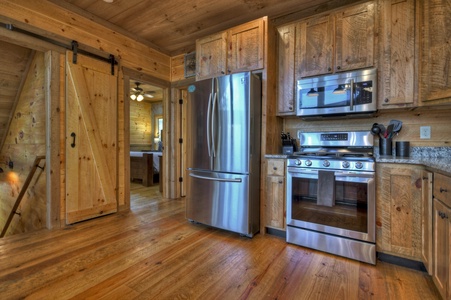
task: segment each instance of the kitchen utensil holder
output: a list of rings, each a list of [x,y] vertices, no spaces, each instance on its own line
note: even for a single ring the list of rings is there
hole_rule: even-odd
[[[410,155],[410,142],[406,141],[397,141],[396,144],[396,150],[395,148],[396,156],[399,157],[409,157]]]
[[[391,156],[393,154],[392,149],[392,139],[390,138],[380,138],[379,141],[379,154],[382,156],[390,155]]]

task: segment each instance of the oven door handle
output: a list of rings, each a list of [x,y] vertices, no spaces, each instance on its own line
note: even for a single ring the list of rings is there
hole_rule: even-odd
[[[375,174],[372,172],[350,172],[352,171],[348,172],[337,171],[336,173],[335,171],[335,177],[351,177],[368,178],[374,178]]]

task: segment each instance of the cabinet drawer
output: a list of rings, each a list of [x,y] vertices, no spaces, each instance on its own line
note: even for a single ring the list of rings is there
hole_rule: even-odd
[[[268,160],[267,169],[267,175],[282,176],[284,175],[285,160],[281,159],[270,159]]]
[[[441,174],[435,173],[434,176],[434,197],[440,200],[447,205],[451,207],[451,177],[446,176]]]

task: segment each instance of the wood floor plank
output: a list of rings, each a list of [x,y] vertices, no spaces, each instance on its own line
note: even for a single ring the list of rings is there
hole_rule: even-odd
[[[185,218],[185,206],[184,199],[171,200],[162,198],[157,186],[146,188],[132,183],[132,204],[130,212],[119,213],[72,225],[59,230],[43,230],[19,236],[6,237],[0,240],[0,299],[218,299],[409,299],[441,299],[429,275],[416,271],[379,261],[375,266],[286,243],[284,239],[275,236],[258,234],[251,239],[233,233],[188,222]]]

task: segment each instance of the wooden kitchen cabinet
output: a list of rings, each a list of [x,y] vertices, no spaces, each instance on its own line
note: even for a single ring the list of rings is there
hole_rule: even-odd
[[[250,71],[264,68],[265,27],[266,16],[264,17],[232,28],[226,31],[215,34],[196,40],[196,54],[197,66],[196,79],[199,80],[244,71]]]
[[[298,26],[299,37],[298,50],[299,55],[296,63],[300,77],[315,76],[315,75],[333,73],[333,52],[334,30],[334,21],[333,16],[328,14],[328,15],[310,18],[300,22]]]
[[[415,66],[415,50],[416,46],[415,41],[415,0],[389,0],[380,2],[382,12],[380,20],[381,34],[379,35],[381,40],[380,53],[380,75],[379,90],[380,92],[378,104],[378,109],[404,108],[417,106],[417,100],[415,90],[416,85]]]
[[[432,258],[433,252],[432,253],[433,229],[433,173],[425,170],[423,170],[422,173],[422,225],[422,261],[428,273],[428,274],[432,275],[433,266],[432,262]]]
[[[268,159],[267,162],[266,190],[265,207],[265,226],[282,230],[285,230],[286,218],[285,184],[285,159]]]
[[[434,197],[433,204],[433,271],[432,278],[443,299],[451,299],[451,284],[450,253],[451,249],[450,244],[451,222],[450,223],[451,213],[451,177],[446,176],[438,173],[434,173],[434,188],[433,193]]]
[[[451,3],[446,0],[429,0],[427,1],[418,1],[420,16],[421,41],[420,50],[421,55],[420,60],[420,93],[421,105],[427,105],[451,103],[451,67],[451,61],[450,57],[451,53],[451,32],[448,25],[451,24]]]
[[[277,74],[278,78],[277,90],[278,100],[278,115],[295,115],[296,87],[295,64],[295,57],[296,47],[295,43],[296,31],[296,24],[292,24],[290,25],[282,26],[277,28],[278,39],[277,40],[278,70]]]
[[[374,66],[374,48],[375,30],[374,25],[375,11],[373,2],[367,2],[362,4],[352,6],[335,12],[331,14],[323,15],[310,18],[300,21],[298,39],[299,46],[297,62],[298,69],[297,71],[300,77],[314,76],[365,68]]]
[[[422,176],[423,168],[415,165],[387,164],[378,163],[376,169],[377,178],[376,225],[376,241],[377,251],[418,261],[422,261],[422,236],[421,215],[423,184]]]
[[[209,78],[224,75],[227,69],[227,32],[223,32],[221,33],[215,34],[196,40],[196,57],[197,67],[196,78],[198,79]]]

